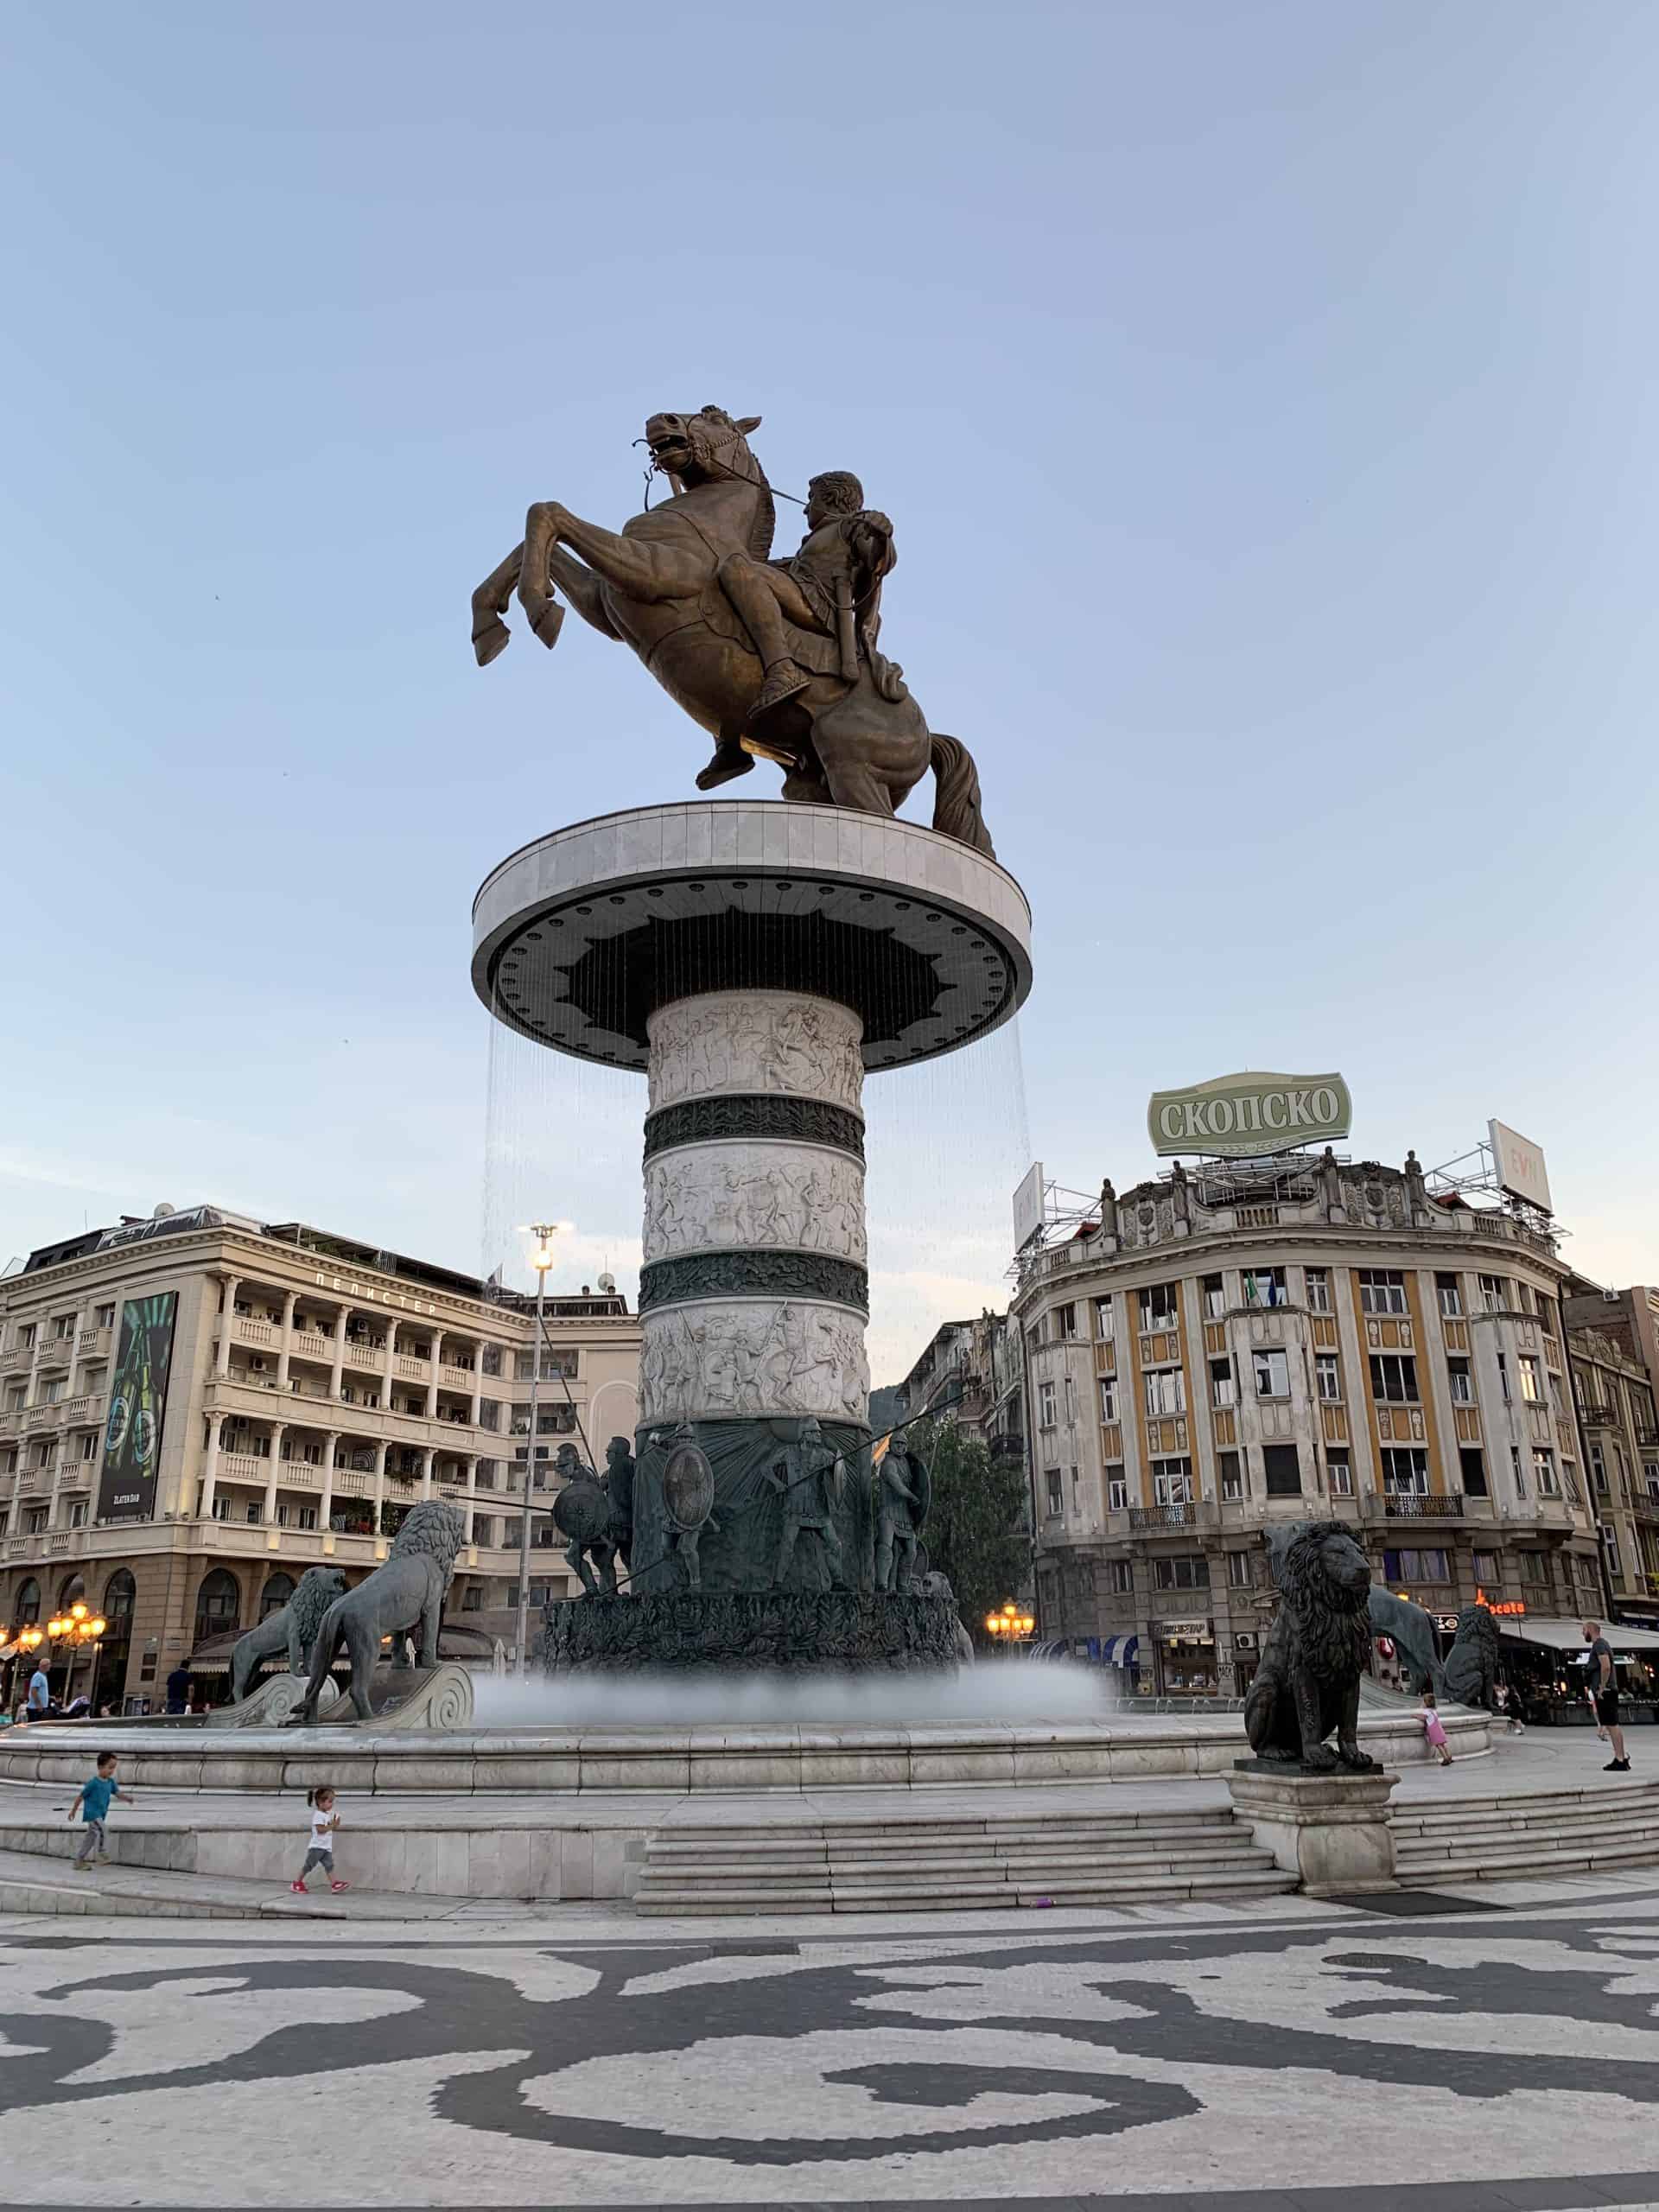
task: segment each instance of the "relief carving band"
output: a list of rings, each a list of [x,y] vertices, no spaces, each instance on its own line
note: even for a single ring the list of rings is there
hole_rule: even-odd
[[[488,665],[510,641],[501,617],[516,589],[535,634],[551,649],[564,620],[557,588],[593,628],[630,646],[672,697],[715,740],[714,752],[696,780],[706,791],[753,770],[756,755],[785,766],[783,798],[890,817],[931,766],[936,779],[933,829],[990,855],[973,758],[957,740],[931,732],[899,667],[879,649],[883,583],[896,564],[894,527],[847,470],[825,470],[810,479],[804,504],[805,538],[791,558],[772,560],[776,509],[765,470],[747,441],[760,422],[709,404],[690,413],[654,413],[644,426],[652,472],[665,480],[671,495],[611,531],[580,518],[557,500],[537,500],[528,509],[523,540],[473,594],[473,644],[480,665]]]
[[[686,1097],[721,1092],[774,1093],[824,1099],[852,1112],[859,1109],[863,1080],[862,1024],[856,1012],[830,1001],[770,992],[732,992],[676,1001],[649,1016],[647,1027],[651,1046],[649,1106],[652,1110]]]
[[[867,1260],[863,1177],[858,1164],[839,1154],[772,1145],[734,1144],[671,1153],[647,1163],[643,1249],[647,1262],[696,1250],[756,1245],[822,1252],[864,1266]]]
[[[730,1297],[764,1296],[800,1299],[845,1306],[867,1313],[868,1303],[868,1277],[862,1267],[825,1255],[763,1249],[691,1253],[645,1264],[640,1272],[639,1306],[641,1315],[671,1304]]]
[[[776,1096],[734,1094],[688,1099],[650,1115],[645,1122],[644,1153],[646,1160],[677,1147],[732,1141],[769,1140],[832,1147],[863,1162],[863,1122],[858,1115],[824,1101]]]
[[[678,1306],[645,1314],[642,1320],[641,1423],[672,1422],[715,1414],[729,1418],[798,1413],[863,1423],[868,1416],[868,1375],[863,1324],[842,1308],[774,1301],[719,1301],[702,1307]]]

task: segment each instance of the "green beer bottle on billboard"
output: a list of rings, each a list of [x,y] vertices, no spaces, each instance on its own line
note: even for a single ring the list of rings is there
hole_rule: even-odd
[[[97,1516],[101,1521],[148,1518],[153,1515],[159,1456],[165,1415],[177,1306],[176,1291],[124,1301],[110,1410],[104,1439]]]

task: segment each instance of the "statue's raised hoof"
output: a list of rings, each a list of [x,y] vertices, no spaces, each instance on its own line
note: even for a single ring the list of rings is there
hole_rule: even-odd
[[[473,643],[477,663],[481,667],[487,666],[505,649],[511,639],[511,634],[504,622],[496,618],[474,633]]]
[[[551,650],[556,643],[564,619],[565,610],[562,602],[550,600],[535,620],[533,626],[535,634],[548,649]]]
[[[739,747],[722,747],[717,748],[712,759],[696,777],[696,787],[706,791],[752,771],[754,766],[754,757]]]

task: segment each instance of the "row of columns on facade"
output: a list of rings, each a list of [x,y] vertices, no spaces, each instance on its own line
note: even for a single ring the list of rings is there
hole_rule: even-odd
[[[235,1316],[234,1300],[244,1279],[231,1274],[224,1277],[224,1306],[215,1371],[219,1379],[228,1376]],[[289,1387],[296,1313],[301,1293],[289,1290],[285,1294],[277,1374],[278,1389]],[[346,1322],[355,1308],[342,1303],[338,1309],[331,1366],[330,1395],[338,1401],[341,1392],[346,1341]],[[387,1404],[396,1376],[397,1317],[376,1312],[374,1318],[385,1323],[385,1343],[381,1370]],[[436,1418],[442,1332],[434,1325],[430,1330],[432,1376],[426,1387],[425,1418]],[[470,1396],[470,1421],[474,1427],[480,1424],[484,1377],[480,1366],[474,1366]]]
[[[215,1499],[224,1423],[230,1416],[218,1410],[208,1414],[208,1438],[200,1493],[200,1517],[211,1520]],[[276,1421],[269,1425],[270,1471],[266,1479],[264,1523],[273,1526],[285,1462],[281,1458],[281,1441],[289,1424]],[[335,1450],[340,1431],[325,1432],[319,1510],[319,1529],[328,1528],[333,1510]],[[484,1454],[461,1454],[466,1467],[465,1541],[471,1544],[474,1537],[478,1469]],[[390,1440],[376,1440],[373,1490],[375,1530],[381,1529]],[[436,1447],[424,1447],[420,1453],[419,1497],[423,1501],[432,1497]],[[488,1492],[486,1503],[493,1504],[497,1493]],[[504,1503],[512,1493],[501,1493]]]

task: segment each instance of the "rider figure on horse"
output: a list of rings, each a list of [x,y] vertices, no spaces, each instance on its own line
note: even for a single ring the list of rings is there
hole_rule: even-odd
[[[895,563],[893,525],[886,514],[865,508],[860,479],[848,471],[830,471],[811,478],[804,514],[809,532],[792,559],[760,562],[742,554],[728,555],[719,564],[718,582],[763,664],[766,680],[747,718],[751,729],[762,729],[777,710],[823,675],[855,683],[866,668],[880,696],[893,703],[906,696],[900,670],[876,652],[880,584]],[[721,781],[753,765],[749,755],[721,747],[699,785]],[[792,760],[793,748],[775,756]]]

